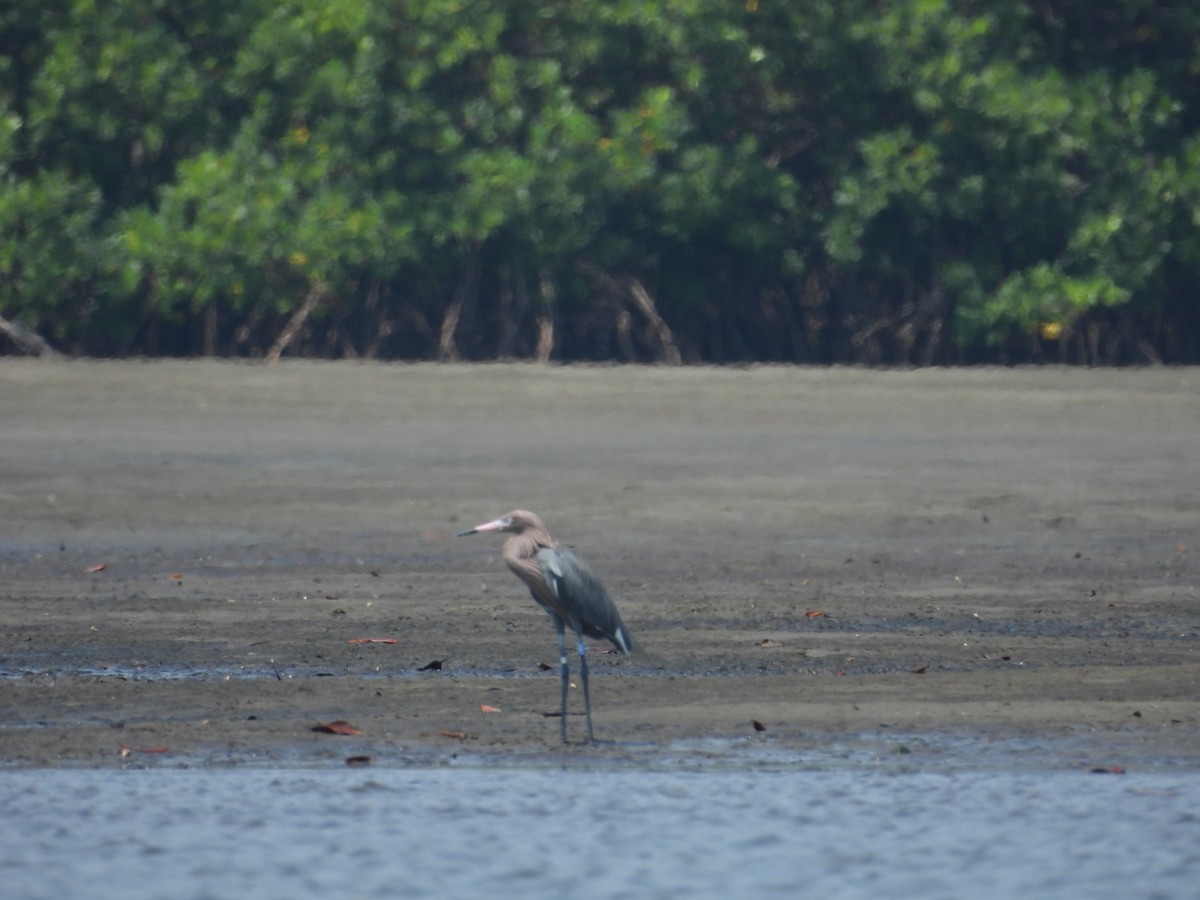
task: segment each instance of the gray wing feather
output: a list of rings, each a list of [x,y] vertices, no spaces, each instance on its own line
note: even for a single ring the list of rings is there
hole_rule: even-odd
[[[588,565],[564,545],[538,550],[536,561],[573,630],[591,637],[607,639],[625,654],[631,652],[634,647],[632,639],[606,589]]]

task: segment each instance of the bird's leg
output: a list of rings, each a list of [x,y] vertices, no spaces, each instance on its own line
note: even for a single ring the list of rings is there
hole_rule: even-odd
[[[589,744],[595,744],[590,707],[590,700],[588,682],[588,674],[586,654],[586,646],[581,636],[577,640],[577,649],[580,661],[580,674],[584,697],[588,739]]]
[[[555,619],[555,626],[557,631],[561,671],[561,703],[560,726],[560,738],[563,743],[567,743],[566,730],[569,682],[569,667],[564,630],[564,624],[561,619]]]

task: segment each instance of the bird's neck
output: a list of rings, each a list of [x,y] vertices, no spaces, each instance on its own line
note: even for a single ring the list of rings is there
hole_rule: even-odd
[[[531,559],[543,548],[553,547],[557,544],[544,529],[534,529],[530,528],[511,536],[505,544],[504,551],[504,557],[516,560]]]

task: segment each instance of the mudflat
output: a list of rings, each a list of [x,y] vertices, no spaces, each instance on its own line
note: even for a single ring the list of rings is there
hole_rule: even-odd
[[[748,369],[319,363],[107,362],[0,360],[0,763],[39,766],[106,764],[127,758],[211,765],[371,756],[378,764],[477,751],[545,761],[741,739],[800,749],[860,735],[954,735],[1077,741],[1089,758],[1200,763],[1200,369],[997,369],[886,371],[761,367]],[[500,536],[454,534],[520,506],[535,511],[601,575],[644,653],[630,658],[590,652],[596,733],[614,744],[584,747],[582,715],[569,717],[570,746],[558,744],[558,656],[550,624],[500,559]],[[361,734],[331,735],[312,728],[344,720]]]

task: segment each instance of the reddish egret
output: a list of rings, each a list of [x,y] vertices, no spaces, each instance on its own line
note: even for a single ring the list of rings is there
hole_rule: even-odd
[[[505,532],[510,534],[503,547],[503,558],[507,565],[529,588],[534,600],[548,613],[557,633],[560,656],[562,684],[560,738],[565,744],[569,670],[564,627],[568,624],[576,634],[587,723],[588,742],[594,743],[590,706],[586,652],[584,636],[607,639],[625,655],[633,651],[634,644],[610,596],[595,574],[572,550],[553,539],[538,516],[526,510],[516,510],[502,517],[459,533],[459,537],[484,532]]]

